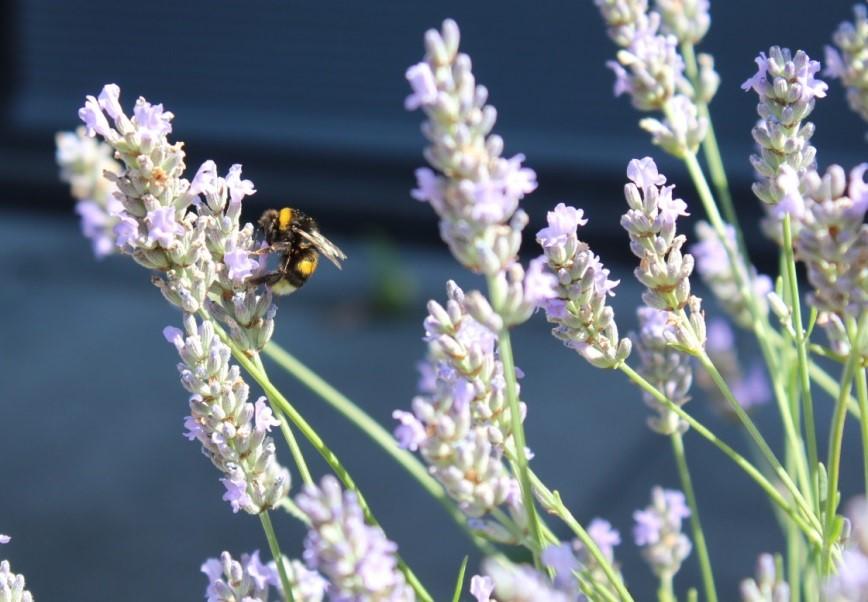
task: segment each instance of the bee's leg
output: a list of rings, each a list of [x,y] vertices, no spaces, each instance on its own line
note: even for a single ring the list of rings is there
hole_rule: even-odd
[[[264,284],[268,286],[272,286],[281,280],[284,276],[279,272],[268,272],[270,273],[263,274],[259,276],[253,277],[248,280],[248,283],[255,286],[257,285]]]

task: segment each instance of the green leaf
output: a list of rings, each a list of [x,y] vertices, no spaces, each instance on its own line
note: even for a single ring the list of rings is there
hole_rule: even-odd
[[[463,588],[465,576],[466,569],[468,562],[468,556],[465,556],[460,566],[455,588],[452,599],[453,602],[459,602]]]

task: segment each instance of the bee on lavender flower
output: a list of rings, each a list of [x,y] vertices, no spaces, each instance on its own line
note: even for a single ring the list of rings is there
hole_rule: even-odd
[[[258,254],[281,254],[277,270],[251,279],[251,285],[266,284],[275,295],[288,295],[304,285],[316,270],[320,253],[341,270],[341,261],[348,258],[340,249],[321,234],[317,222],[311,217],[297,209],[286,207],[279,209],[270,209],[265,211],[259,220],[259,225],[263,232],[266,245]]]

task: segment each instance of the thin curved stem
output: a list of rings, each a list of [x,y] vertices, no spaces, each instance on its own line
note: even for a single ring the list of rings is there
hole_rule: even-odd
[[[860,357],[859,343],[868,318],[862,318],[857,329],[851,322],[848,329],[850,335],[851,351],[841,379],[840,389],[841,393],[835,407],[830,434],[827,464],[828,468],[828,486],[826,497],[822,563],[822,574],[829,574],[831,567],[831,552],[835,535],[834,531],[838,497],[838,486],[844,427],[846,416],[846,408],[845,397],[849,392],[852,382],[855,378]]]
[[[783,249],[786,272],[786,279],[790,303],[792,310],[792,323],[796,336],[797,360],[807,444],[808,460],[811,477],[812,496],[815,506],[815,512],[819,512],[819,484],[818,475],[819,465],[810,377],[808,372],[807,363],[806,335],[803,328],[794,254],[790,214],[786,213],[784,218],[782,227],[783,233]]]
[[[353,424],[384,451],[415,479],[430,496],[440,503],[456,524],[458,524],[480,551],[490,556],[499,553],[491,544],[480,537],[469,527],[466,517],[448,496],[441,485],[430,475],[424,465],[414,455],[399,447],[390,433],[356,404],[325,381],[321,377],[276,343],[271,341],[262,352]]]
[[[820,534],[820,527],[816,518],[810,513],[810,509],[805,507],[804,501],[794,500],[799,508],[795,510],[781,494],[775,486],[769,482],[758,469],[701,423],[670,400],[661,392],[625,363],[617,367],[633,382],[643,390],[646,391],[662,404],[685,420],[698,434],[713,444],[757,483],[770,499],[776,505],[794,521],[811,541],[819,545],[822,541]],[[780,478],[780,472],[775,474]]]
[[[515,460],[518,470],[518,478],[532,538],[535,544],[532,548],[534,563],[537,569],[541,569],[540,554],[542,547],[542,538],[540,525],[536,510],[528,469],[525,438],[518,398],[515,369],[510,337],[508,329],[504,328],[498,336],[498,347],[506,384],[506,395],[510,410],[511,428],[515,450]]]
[[[328,448],[315,430],[274,386],[264,372],[258,369],[254,362],[225,333],[222,328],[214,327],[223,342],[231,349],[233,357],[250,376],[255,380],[278,409],[289,418],[302,434],[322,457],[345,487],[355,493],[368,523],[379,526],[366,500],[347,470],[332,450]],[[432,602],[433,598],[406,563],[398,555],[397,559],[399,567],[418,596],[426,602]]]
[[[631,602],[633,599],[622,580],[616,573],[611,564],[588,533],[576,519],[562,501],[558,492],[548,489],[545,485],[533,471],[529,469],[528,474],[536,495],[545,509],[556,515],[570,528],[597,563],[623,602]]]
[[[271,553],[277,568],[282,587],[288,602],[294,602],[294,598],[291,583],[286,572],[286,569],[282,554],[267,510],[260,512],[259,515]]]
[[[303,482],[308,485],[313,484],[313,479],[300,447],[288,422],[286,416],[279,414],[280,429],[286,441]],[[265,373],[265,369],[263,365],[259,353],[253,354],[253,360],[259,370]]]
[[[707,602],[717,602],[717,596],[712,569],[707,546],[699,515],[698,506],[687,462],[682,436],[680,432],[676,431],[670,437],[681,483],[691,511],[690,521],[700,567]]]

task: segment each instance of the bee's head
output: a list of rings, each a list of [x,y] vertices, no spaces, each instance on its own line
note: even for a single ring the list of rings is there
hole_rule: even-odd
[[[279,229],[279,211],[272,209],[268,209],[263,213],[258,222],[259,226],[263,233],[265,239],[267,243],[272,244],[275,239]]]

